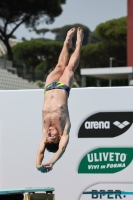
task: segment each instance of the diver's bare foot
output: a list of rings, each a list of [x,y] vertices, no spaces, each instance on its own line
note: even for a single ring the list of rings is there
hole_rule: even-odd
[[[67,33],[67,34],[64,44],[66,44],[70,49],[72,46],[72,38],[74,34],[75,30],[75,28],[70,29]]]
[[[77,30],[77,37],[76,46],[78,44],[82,45],[82,43],[84,35],[83,30],[79,27]]]

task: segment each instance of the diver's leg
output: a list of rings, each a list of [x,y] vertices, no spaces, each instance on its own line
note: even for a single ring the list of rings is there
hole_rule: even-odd
[[[84,33],[83,35],[83,30],[80,28],[78,28],[77,33],[77,37],[76,46],[75,50],[71,56],[68,64],[59,80],[60,82],[64,82],[63,83],[71,88],[73,83],[74,75],[74,73],[76,69],[78,66],[80,58],[80,53],[83,39]]]
[[[46,80],[45,87],[50,84],[54,81],[58,81],[62,75],[64,71],[64,70],[67,65],[69,61],[69,49],[72,45],[72,38],[74,34],[75,30],[75,28],[73,28],[69,30],[67,34],[66,39],[65,39],[63,47],[59,57],[58,62],[54,70],[48,75]]]

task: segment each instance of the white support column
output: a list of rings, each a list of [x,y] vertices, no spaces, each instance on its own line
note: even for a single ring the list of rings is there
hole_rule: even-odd
[[[133,86],[133,75],[131,74],[129,74],[128,77],[128,84],[129,86]]]
[[[101,80],[99,79],[97,79],[97,87],[101,87]]]
[[[83,75],[81,77],[81,85],[82,87],[86,87],[86,77],[87,76]]]

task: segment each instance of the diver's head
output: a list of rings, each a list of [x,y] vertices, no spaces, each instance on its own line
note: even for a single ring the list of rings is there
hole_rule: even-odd
[[[47,133],[46,134],[46,145],[45,146],[47,150],[54,153],[55,152],[58,150],[60,139],[61,138],[60,134],[59,134],[57,129],[55,127],[51,126],[50,126]]]

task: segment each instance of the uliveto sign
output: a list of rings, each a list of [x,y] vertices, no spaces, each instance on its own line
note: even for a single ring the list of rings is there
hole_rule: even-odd
[[[126,148],[122,147],[124,148],[99,148],[89,152],[83,157],[79,164],[78,171],[78,173],[96,173],[94,174],[101,173],[115,173],[125,169],[132,161],[133,157],[133,148]]]
[[[133,112],[101,112],[90,116],[83,122],[79,130],[78,137],[81,138],[96,138],[94,137],[100,138],[115,137],[120,135],[127,131],[131,126],[133,122]]]

